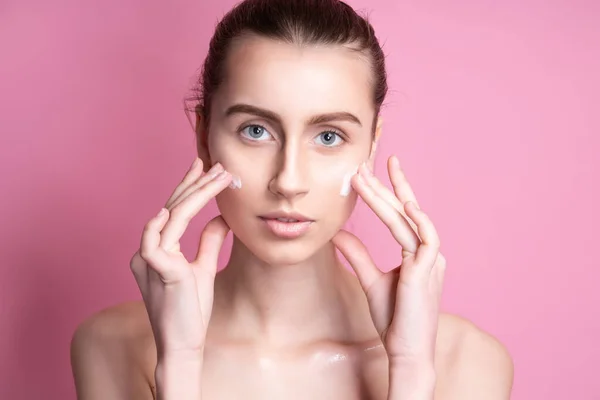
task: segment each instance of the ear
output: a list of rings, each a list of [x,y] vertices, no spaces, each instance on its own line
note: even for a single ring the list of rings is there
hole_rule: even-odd
[[[373,170],[375,159],[377,147],[380,137],[381,136],[383,119],[379,116],[378,115],[376,126],[369,156],[368,163],[369,167]]]
[[[203,168],[206,173],[211,168],[212,164],[210,157],[208,145],[208,128],[205,122],[203,109],[200,105],[195,108],[195,114],[196,118],[195,127],[196,141],[198,157],[202,160],[203,164]]]

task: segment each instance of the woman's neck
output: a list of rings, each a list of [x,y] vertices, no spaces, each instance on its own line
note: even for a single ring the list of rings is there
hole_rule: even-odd
[[[218,274],[215,283],[215,297],[211,325],[218,333],[231,339],[255,342],[277,347],[327,340],[352,341],[362,323],[362,318],[369,318],[364,294],[356,279],[340,262],[336,255],[335,248],[329,243],[308,259],[293,265],[278,266],[266,264],[257,258],[240,242],[234,237],[231,258],[226,268]]]

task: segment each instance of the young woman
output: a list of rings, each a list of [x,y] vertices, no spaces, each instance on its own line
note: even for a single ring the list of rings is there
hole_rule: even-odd
[[[464,319],[438,312],[445,265],[434,224],[421,209],[395,157],[388,159],[387,170],[394,191],[388,190],[371,172],[381,128],[379,112],[387,90],[384,56],[370,24],[343,2],[335,0],[246,0],[229,12],[217,26],[202,73],[195,109],[198,157],[159,214],[148,221],[130,265],[144,300],[103,310],[82,323],[72,339],[72,365],[79,400],[108,399],[384,399],[388,400],[451,399],[509,399],[512,383],[512,362],[502,344]],[[373,263],[363,243],[342,227],[351,214],[359,195],[385,224],[399,245],[389,252],[402,252],[402,265],[385,274]],[[222,214],[208,222],[201,237],[197,257],[189,262],[179,250],[179,241],[191,219],[214,197]],[[228,230],[234,233],[233,247],[227,267],[217,274],[217,257]],[[356,273],[347,272],[335,254],[338,248]]]

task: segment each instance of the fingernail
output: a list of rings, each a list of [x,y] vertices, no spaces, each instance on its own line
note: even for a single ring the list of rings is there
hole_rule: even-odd
[[[157,217],[161,217],[165,213],[166,209],[163,207],[157,215]]]
[[[219,163],[217,163],[212,166],[212,167],[208,172],[210,178],[212,179],[216,177],[221,173],[224,171],[223,166]]]
[[[361,173],[360,173],[358,174],[357,175],[357,179],[359,183],[367,185],[366,184],[366,183],[365,179]]]
[[[217,174],[216,179],[217,180],[222,180],[226,178],[229,175],[227,171],[224,170]]]
[[[196,158],[192,164],[191,169],[195,168],[198,164],[199,163],[199,159],[197,156]]]

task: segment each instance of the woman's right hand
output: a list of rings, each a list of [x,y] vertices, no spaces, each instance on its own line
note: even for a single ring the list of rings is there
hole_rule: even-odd
[[[208,173],[203,173],[203,165],[201,160],[197,159],[173,193],[161,213],[147,222],[142,235],[140,248],[131,259],[130,266],[141,292],[149,317],[157,348],[158,360],[174,356],[202,356],[208,323],[211,316],[214,292],[214,281],[217,270],[217,262],[219,253],[229,228],[220,215],[209,222],[202,233],[196,259],[189,263],[180,250],[179,241],[190,221],[209,201],[228,186],[232,178],[218,162]]]

